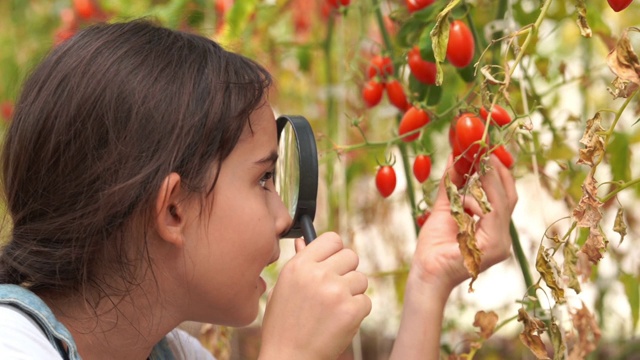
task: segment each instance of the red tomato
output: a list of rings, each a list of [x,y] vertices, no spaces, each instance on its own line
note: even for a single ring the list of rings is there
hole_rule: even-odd
[[[405,0],[407,6],[410,13],[420,10],[432,4],[435,0]]]
[[[411,106],[408,102],[403,88],[400,82],[394,79],[388,82],[385,86],[389,100],[392,104],[402,111],[406,111]]]
[[[463,21],[455,20],[450,24],[449,38],[446,52],[446,56],[450,63],[456,67],[463,68],[469,65],[473,59],[474,56],[475,46],[473,35],[467,25]]]
[[[622,11],[626,8],[631,4],[633,0],[607,0],[610,7],[616,12]]]
[[[435,84],[437,71],[436,64],[422,59],[420,55],[420,49],[416,46],[409,52],[408,59],[408,64],[412,74],[417,80],[423,83],[431,85]]]
[[[423,213],[416,217],[416,224],[421,228],[429,217],[431,213],[427,210],[426,209]]]
[[[54,45],[59,45],[65,41],[73,37],[76,33],[75,29],[60,28],[55,32],[54,37]]]
[[[86,20],[93,18],[96,14],[96,9],[92,1],[93,0],[73,0],[74,7],[78,15],[82,18]]]
[[[413,166],[413,173],[417,180],[421,183],[427,180],[430,174],[432,164],[431,159],[428,155],[420,154],[415,158]]]
[[[395,170],[389,165],[384,165],[379,168],[377,172],[375,180],[376,182],[376,186],[380,194],[385,198],[390,196],[393,192],[395,188],[396,184],[396,177]]]
[[[11,120],[13,116],[14,108],[13,102],[7,100],[7,101],[2,102],[0,105],[0,113],[3,119],[7,121]]]
[[[393,64],[390,58],[385,56],[384,57],[380,55],[374,55],[371,60],[367,72],[368,78],[370,79],[376,76],[381,76],[379,77],[385,78],[388,76],[393,75],[394,71]]]
[[[398,130],[400,136],[418,129],[423,127],[429,123],[430,119],[429,115],[423,109],[411,106],[406,112],[403,116],[399,125],[399,132]],[[401,138],[404,142],[410,142],[415,140],[420,136],[420,131],[417,131]]]
[[[485,125],[482,120],[473,114],[469,113],[466,113],[459,116],[456,122],[455,131],[455,138],[465,158],[471,162],[475,161],[476,156],[485,152],[486,148],[480,146],[477,142],[481,141],[485,130]]]
[[[514,159],[513,156],[509,153],[503,145],[499,145],[493,149],[492,153],[497,156],[500,161],[504,166],[511,169],[514,163]]]
[[[456,172],[461,175],[465,175],[466,174],[471,175],[475,172],[475,168],[473,163],[464,157],[461,157],[456,160],[455,161],[453,165]]]
[[[497,104],[495,104],[491,113],[491,123],[497,126],[501,127],[511,123],[512,120],[509,114],[504,108]],[[483,120],[487,121],[489,113],[484,107],[480,107],[480,115]]]
[[[375,79],[370,79],[365,85],[362,92],[363,99],[367,107],[372,107],[376,105],[381,101],[385,87],[383,83],[380,82]]]

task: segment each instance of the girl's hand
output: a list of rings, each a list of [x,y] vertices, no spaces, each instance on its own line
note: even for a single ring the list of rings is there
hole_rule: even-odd
[[[364,293],[369,285],[365,275],[356,271],[359,260],[357,255],[352,250],[344,248],[341,238],[336,233],[324,233],[306,247],[302,239],[296,239],[296,255],[284,266],[268,302],[263,323],[263,333],[260,359],[335,359],[350,344],[362,321],[371,311],[371,301]]]
[[[464,267],[457,240],[458,226],[450,212],[450,203],[447,197],[443,177],[441,181],[436,199],[430,215],[420,231],[417,248],[411,268],[412,277],[417,278],[419,283],[434,285],[443,291],[442,295],[447,296],[454,287],[470,277],[468,270]],[[463,206],[479,217],[476,226],[476,234],[477,244],[482,253],[481,271],[486,269],[510,256],[511,240],[509,230],[510,218],[517,201],[517,196],[514,178],[510,172],[495,156],[491,156],[487,173],[480,177],[481,184],[492,207],[492,211],[483,215],[480,207],[470,194],[464,197]],[[462,184],[462,176],[456,173],[452,166],[451,156],[447,168],[451,181],[455,184]]]

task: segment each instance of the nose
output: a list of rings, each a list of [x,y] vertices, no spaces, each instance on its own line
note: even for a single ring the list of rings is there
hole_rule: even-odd
[[[290,229],[293,224],[293,220],[289,211],[278,194],[274,190],[273,195],[272,208],[275,219],[275,224],[276,232],[279,239]]]

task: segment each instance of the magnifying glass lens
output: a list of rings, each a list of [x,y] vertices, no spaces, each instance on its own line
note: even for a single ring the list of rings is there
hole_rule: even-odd
[[[279,156],[276,165],[275,183],[276,189],[286,207],[287,207],[292,218],[295,217],[300,189],[300,157],[298,151],[298,147],[296,134],[291,123],[287,123],[282,130],[280,139],[278,152]]]

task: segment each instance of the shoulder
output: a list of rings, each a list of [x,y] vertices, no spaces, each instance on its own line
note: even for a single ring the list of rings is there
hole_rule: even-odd
[[[172,351],[176,357],[176,360],[216,360],[211,353],[203,347],[199,340],[192,336],[182,329],[176,328],[166,336],[167,340]]]
[[[34,321],[19,311],[10,306],[4,305],[0,305],[0,358],[5,359],[60,359],[60,355]]]

